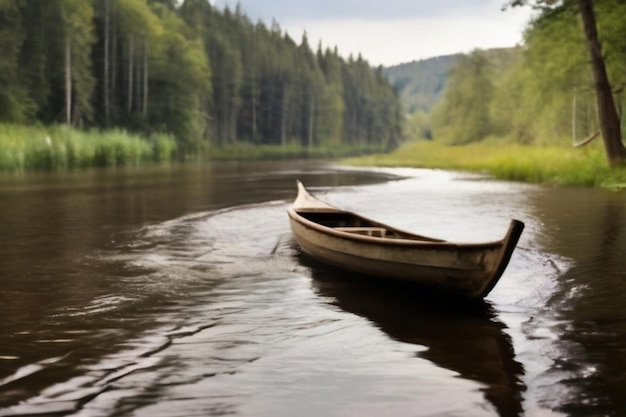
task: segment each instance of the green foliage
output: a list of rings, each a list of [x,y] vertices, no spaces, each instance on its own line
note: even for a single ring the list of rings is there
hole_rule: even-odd
[[[429,140],[432,139],[432,132],[431,121],[429,115],[421,111],[419,111],[407,117],[408,119],[405,125],[405,131],[404,135],[408,140],[425,139]]]
[[[524,65],[521,104],[527,113],[518,119],[518,124],[533,125],[534,134],[531,140],[536,141],[540,138],[561,138],[570,136],[572,131],[572,105],[574,97],[581,99],[594,97],[590,94],[592,88],[590,71],[587,64],[587,53],[582,32],[579,26],[579,18],[576,14],[563,10],[555,10],[548,15],[538,18],[527,30],[525,38],[527,45],[521,66]]]
[[[152,63],[152,81],[154,101],[148,119],[148,124],[173,134],[179,141],[179,152],[186,155],[197,154],[201,152],[207,126],[206,119],[204,115],[211,92],[211,69],[202,42],[192,36],[184,36],[186,24],[170,11],[165,11],[161,19],[165,30],[153,49],[156,56]]]
[[[482,51],[476,51],[471,54],[462,56],[455,67],[451,70],[445,95],[442,100],[433,110],[433,133],[435,137],[443,138],[450,144],[463,144],[480,140],[484,138],[490,133],[491,125],[489,110],[489,106],[493,96],[493,81],[494,71],[493,64]]]
[[[92,70],[91,47],[95,40],[93,17],[93,9],[89,2],[82,0],[60,0],[61,15],[63,20],[65,51],[65,68],[64,75],[71,78],[71,120],[75,125],[91,119],[93,111],[91,98],[95,87],[95,80]]]
[[[21,0],[17,2],[0,1],[0,43],[3,53],[0,57],[0,123],[65,123],[87,130],[94,128],[117,129],[151,137],[161,134],[176,138],[176,156],[183,158],[194,157],[220,146],[234,146],[240,143],[286,147],[292,143],[311,149],[332,147],[391,149],[402,141],[403,119],[398,96],[386,78],[362,58],[345,60],[334,50],[312,50],[305,35],[298,45],[275,24],[269,29],[262,23],[252,24],[240,9],[219,11],[206,0]],[[72,161],[74,141],[70,140],[63,149],[54,150],[57,142],[32,154],[16,165],[54,168],[75,165]],[[127,164],[142,158],[143,151],[131,144],[121,152],[117,140],[110,139],[110,146],[103,146],[94,158],[101,164]],[[159,158],[173,155],[173,149],[164,148]],[[33,142],[24,149],[39,148]],[[115,134],[120,141],[132,139]],[[77,160],[88,160],[92,158],[79,156]]]
[[[154,154],[154,158],[155,162],[166,162],[172,160],[176,154],[177,148],[177,143],[174,137],[170,135],[159,133],[152,138],[153,142]]]
[[[26,120],[33,104],[29,99],[23,82],[19,76],[19,65],[18,60],[19,52],[24,40],[24,32],[17,3],[6,1],[0,3],[0,51],[3,51],[0,55],[0,119],[9,120],[15,122],[22,122]]]
[[[588,60],[588,51],[579,14],[573,2],[542,2],[540,11],[527,27],[524,34],[524,45],[517,48],[475,52],[458,60],[456,66],[451,70],[443,97],[431,113],[434,140],[458,145],[496,137],[506,142],[511,141],[525,144],[548,145],[565,145],[579,142],[598,131],[595,91]],[[623,35],[626,31],[626,3],[616,0],[599,0],[594,2],[599,32],[616,100],[621,110],[626,103],[626,42]]]

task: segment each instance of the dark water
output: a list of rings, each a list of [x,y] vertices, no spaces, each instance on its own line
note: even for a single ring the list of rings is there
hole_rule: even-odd
[[[292,162],[284,163],[226,163],[142,169],[0,178],[0,415],[151,416],[617,416],[626,415],[626,198],[623,194],[583,189],[566,189],[498,182],[467,175],[425,170],[352,170],[318,163]],[[460,241],[494,239],[502,236],[511,216],[526,221],[527,228],[503,278],[483,304],[466,306],[422,295],[419,291],[360,280],[301,258],[290,237],[285,208],[294,196],[297,177],[325,200],[409,230]]]

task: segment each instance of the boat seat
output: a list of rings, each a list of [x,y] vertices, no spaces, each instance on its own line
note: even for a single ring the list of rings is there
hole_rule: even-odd
[[[386,229],[382,227],[336,227],[333,229],[340,231],[357,234],[370,236],[377,237],[385,237],[386,233]]]

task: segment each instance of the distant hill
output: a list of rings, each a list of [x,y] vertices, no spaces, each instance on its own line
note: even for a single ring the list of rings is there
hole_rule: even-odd
[[[383,68],[383,72],[400,94],[400,98],[406,112],[410,114],[420,111],[428,113],[441,97],[447,81],[449,72],[464,54],[454,54],[401,64],[395,66]],[[510,48],[495,48],[482,51],[498,71],[503,71],[510,66],[513,61],[520,57],[521,50],[518,46]]]
[[[412,114],[418,111],[423,111],[428,113],[441,97],[447,80],[449,71],[463,54],[452,55],[442,56],[406,63],[384,68],[383,72],[400,94],[400,98],[407,113]]]

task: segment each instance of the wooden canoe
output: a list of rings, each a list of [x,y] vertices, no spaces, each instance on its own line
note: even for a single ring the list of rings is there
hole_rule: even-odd
[[[505,236],[502,240],[480,243],[457,243],[410,233],[367,218],[355,213],[336,208],[310,195],[298,180],[298,194],[294,203],[287,209],[293,237],[304,253],[324,263],[361,274],[412,283],[470,299],[482,299],[492,290],[504,272],[525,225],[520,220],[512,220]]]

